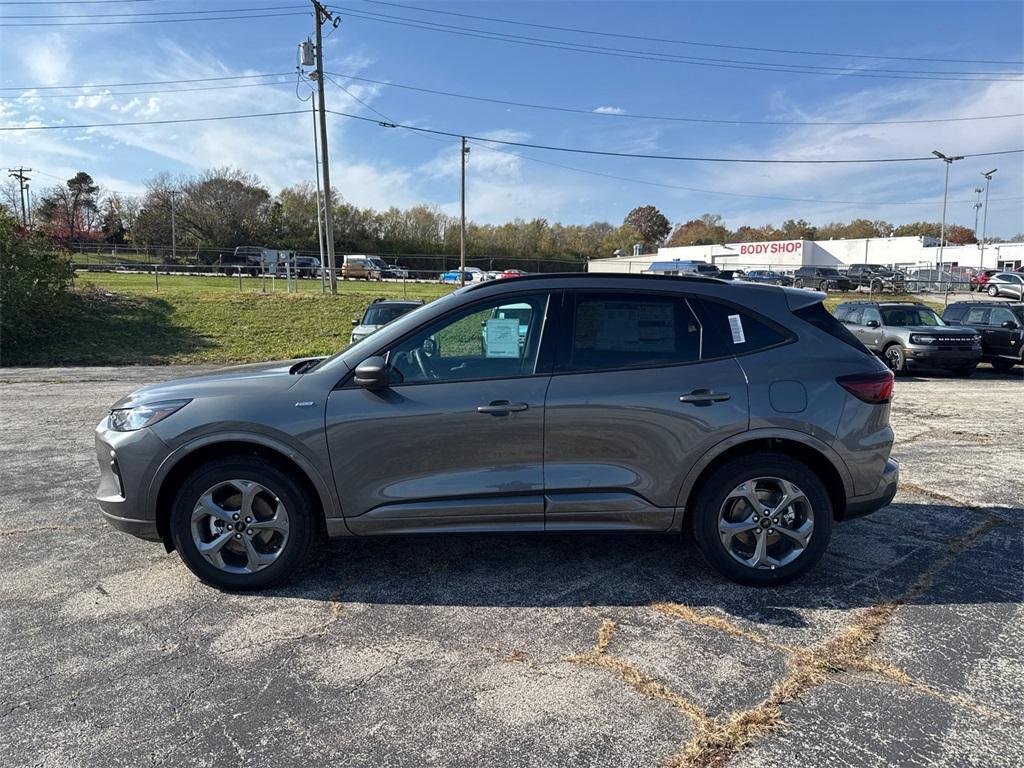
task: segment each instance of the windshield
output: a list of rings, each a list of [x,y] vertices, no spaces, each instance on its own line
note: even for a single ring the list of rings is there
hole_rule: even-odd
[[[891,307],[880,309],[886,326],[943,326],[947,324],[932,310],[924,307]]]
[[[362,325],[384,325],[414,309],[416,305],[391,305],[379,306],[371,305],[366,311],[362,320]]]

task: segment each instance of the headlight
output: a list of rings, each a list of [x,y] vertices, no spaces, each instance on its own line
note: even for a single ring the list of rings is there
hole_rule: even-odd
[[[933,344],[935,341],[934,337],[914,334],[910,336],[910,342],[913,344]]]
[[[109,426],[112,430],[123,432],[135,431],[155,424],[172,414],[190,402],[189,398],[135,406],[131,408],[117,409],[111,410],[109,418]]]

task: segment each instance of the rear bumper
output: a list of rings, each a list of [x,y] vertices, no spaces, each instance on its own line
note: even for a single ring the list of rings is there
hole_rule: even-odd
[[[846,509],[841,519],[847,520],[868,515],[890,504],[897,491],[899,476],[899,463],[895,459],[889,458],[886,463],[884,470],[874,491],[866,495],[853,497],[847,500]]]

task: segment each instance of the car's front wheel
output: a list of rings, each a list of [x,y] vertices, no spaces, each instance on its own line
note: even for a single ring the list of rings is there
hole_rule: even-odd
[[[990,297],[998,297],[999,293],[998,287],[994,285],[990,285],[987,289],[987,292]]]
[[[894,374],[903,374],[906,370],[906,360],[904,352],[900,345],[894,343],[885,348],[883,355],[883,359],[885,363]]]
[[[715,569],[731,580],[752,586],[774,586],[794,579],[815,565],[825,552],[831,535],[832,507],[823,482],[806,464],[785,455],[756,454],[734,458],[715,470],[700,489],[693,513],[693,531],[702,554]]]
[[[1001,372],[1009,372],[1016,365],[1015,361],[1003,358],[999,358],[992,361],[993,368]]]
[[[176,495],[170,517],[170,531],[173,543],[186,566],[205,583],[222,590],[257,590],[278,584],[292,574],[304,561],[313,537],[313,501],[306,489],[274,464],[254,456],[235,456],[214,461],[200,467],[189,476]]]

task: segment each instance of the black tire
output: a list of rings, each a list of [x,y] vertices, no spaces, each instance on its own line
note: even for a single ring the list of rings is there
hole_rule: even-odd
[[[991,361],[991,364],[994,369],[1001,372],[1010,372],[1016,364],[1014,361],[1005,359],[996,359]]]
[[[701,552],[710,565],[722,575],[731,580],[748,586],[776,586],[795,579],[816,565],[826,551],[831,534],[833,513],[832,505],[824,484],[814,471],[798,460],[780,454],[760,453],[739,456],[725,463],[711,474],[700,488],[693,509],[693,533]],[[754,568],[740,563],[726,548],[719,535],[719,512],[733,488],[749,480],[762,477],[778,477],[793,483],[804,493],[811,505],[813,521],[813,531],[807,544],[800,555],[788,564],[773,568]]]
[[[954,377],[961,378],[966,378],[972,376],[976,369],[976,363],[968,366],[952,369],[951,373]]]
[[[828,293],[829,285],[827,281],[820,281],[817,286],[819,291]]]
[[[274,463],[255,456],[229,456],[200,466],[183,483],[174,500],[170,517],[170,532],[173,543],[185,565],[204,583],[224,591],[245,591],[265,589],[285,581],[305,560],[314,537],[313,515],[316,505],[307,489]],[[201,555],[192,537],[191,514],[202,494],[219,483],[237,479],[257,482],[282,501],[287,509],[289,527],[287,537],[275,561],[259,570],[247,574],[230,573],[218,568]]]
[[[882,355],[883,361],[895,375],[900,375],[906,372],[906,357],[902,348],[898,343],[893,343],[884,348]]]

